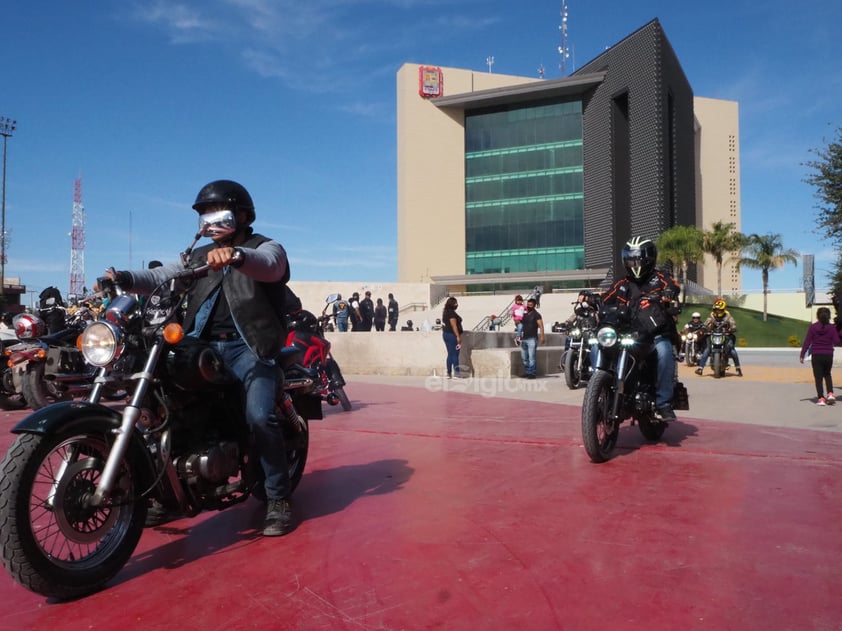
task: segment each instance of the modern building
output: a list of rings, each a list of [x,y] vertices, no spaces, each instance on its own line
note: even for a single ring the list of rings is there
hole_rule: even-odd
[[[398,229],[398,281],[429,282],[470,291],[539,285],[549,289],[600,285],[611,280],[620,267],[619,250],[630,235],[656,236],[673,225],[696,225],[707,230],[717,220],[740,223],[738,113],[735,102],[696,98],[674,52],[656,18],[565,78],[549,80],[405,63],[397,73]],[[708,285],[717,277],[712,262],[690,272],[697,281]],[[740,287],[739,271],[728,268],[723,273],[723,290]]]

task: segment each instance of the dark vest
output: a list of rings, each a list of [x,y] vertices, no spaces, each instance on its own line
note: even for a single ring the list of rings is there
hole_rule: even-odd
[[[286,333],[283,317],[285,298],[285,286],[289,278],[289,267],[282,279],[273,283],[258,282],[232,268],[226,273],[211,270],[205,278],[199,279],[188,295],[184,321],[184,329],[189,332],[193,327],[197,311],[221,283],[222,291],[219,300],[227,299],[236,327],[251,350],[262,359],[274,359],[284,345]],[[206,263],[208,251],[218,246],[211,244],[195,249],[191,255],[190,266],[195,267]],[[262,235],[252,233],[242,245],[247,248],[255,248],[271,239]]]

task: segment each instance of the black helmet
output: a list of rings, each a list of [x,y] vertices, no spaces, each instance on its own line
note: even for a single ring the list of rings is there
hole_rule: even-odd
[[[657,261],[657,249],[655,244],[652,240],[639,237],[632,237],[625,245],[621,254],[623,262],[628,274],[638,280],[646,279],[654,269]]]
[[[225,205],[235,210],[244,210],[247,214],[246,225],[250,225],[255,219],[254,205],[251,197],[247,190],[239,183],[229,180],[217,180],[207,184],[200,190],[192,207],[201,213],[203,208],[208,205]]]

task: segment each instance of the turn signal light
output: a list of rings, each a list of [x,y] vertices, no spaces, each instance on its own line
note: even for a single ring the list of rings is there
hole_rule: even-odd
[[[163,330],[163,337],[166,342],[170,344],[175,344],[179,342],[183,339],[184,335],[183,327],[177,323],[168,323]]]

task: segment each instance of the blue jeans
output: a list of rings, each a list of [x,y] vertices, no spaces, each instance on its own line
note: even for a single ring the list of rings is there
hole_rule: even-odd
[[[740,362],[732,339],[729,337],[725,343],[725,356],[730,357],[734,364],[735,368],[740,368]],[[704,369],[705,366],[709,358],[711,350],[711,344],[707,343],[700,359],[699,365],[699,369]]]
[[[261,360],[254,355],[242,339],[228,342],[211,342],[212,346],[222,355],[225,365],[240,381],[243,385],[246,401],[246,420],[253,433],[258,457],[265,475],[265,488],[267,499],[282,499],[290,496],[291,486],[282,429],[274,413],[279,373],[276,365]]]
[[[458,377],[459,371],[459,350],[456,348],[457,344],[457,338],[455,333],[451,332],[443,332],[443,339],[447,351],[446,368],[447,374],[450,378],[454,372]]]
[[[528,376],[536,374],[536,355],[538,342],[538,338],[522,338],[520,347],[522,359],[524,366],[525,374]]]
[[[676,366],[673,346],[669,337],[659,335],[655,337],[655,350],[657,354],[656,399],[655,404],[658,409],[667,405],[671,406],[673,396]]]
[[[336,320],[337,328],[339,332],[347,332],[348,328],[348,318],[337,318]]]

